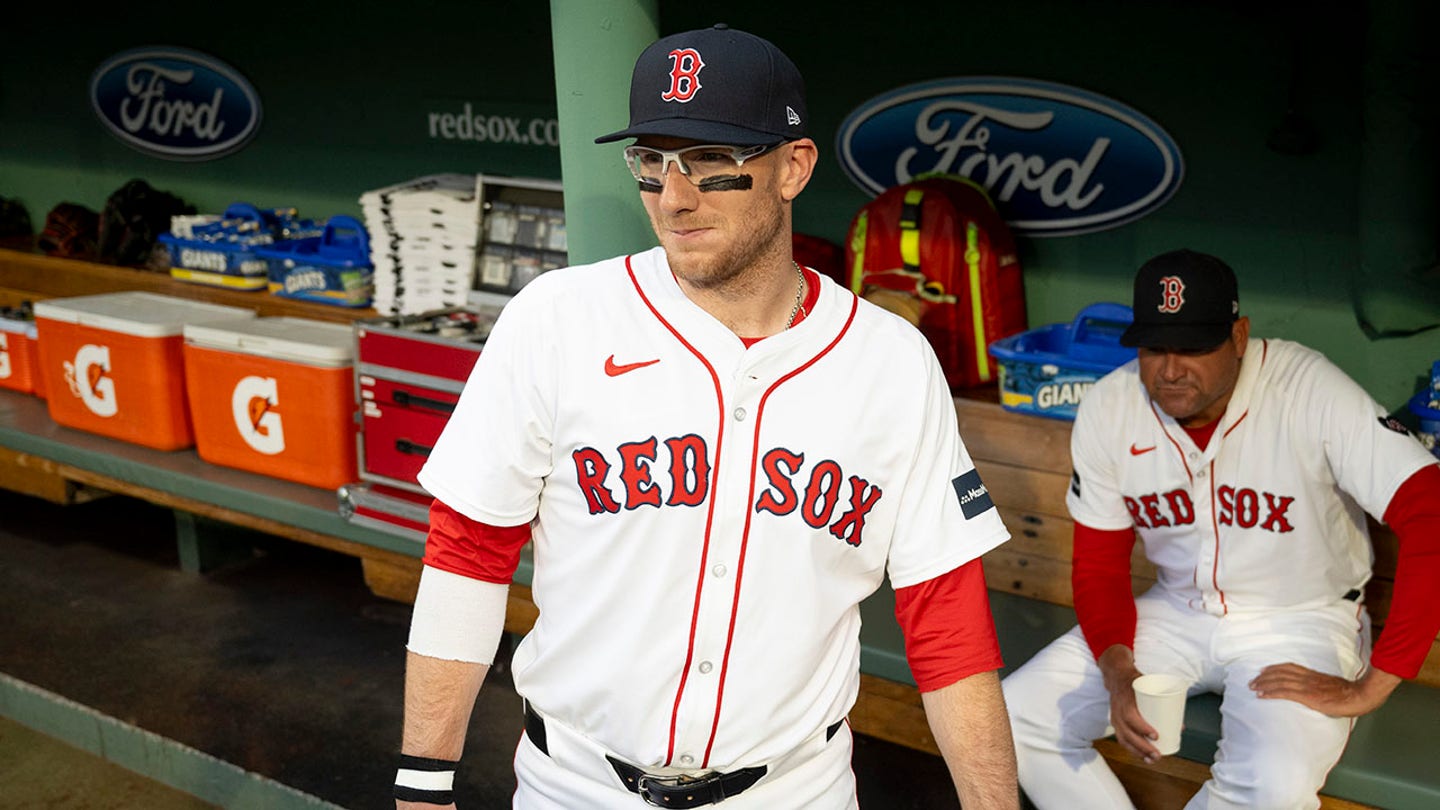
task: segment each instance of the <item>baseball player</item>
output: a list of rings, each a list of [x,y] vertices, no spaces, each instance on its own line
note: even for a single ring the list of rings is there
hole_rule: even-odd
[[[533,540],[536,624],[513,653],[512,678],[527,707],[515,758],[517,808],[616,808],[644,807],[845,808],[857,805],[846,716],[859,691],[859,605],[888,575],[931,726],[966,807],[1014,807],[1019,803],[1009,731],[995,670],[1001,665],[978,558],[1009,537],[957,432],[952,400],[935,355],[918,330],[792,260],[791,203],[809,181],[817,159],[798,70],[773,43],[718,25],[663,38],[641,53],[632,76],[630,127],[597,140],[637,139],[623,151],[661,246],[644,252],[543,274],[507,303],[419,480],[436,498],[408,649],[405,729],[396,792],[401,807],[449,803],[469,712],[501,633],[507,591],[523,544]]]
[[[1140,268],[1134,280],[1134,323],[1121,338],[1139,357],[1096,382],[1079,407],[1072,435],[1073,477],[1066,501],[1075,522],[1073,580],[1078,625],[1004,680],[1024,792],[1041,808],[1131,807],[1127,795],[1090,742],[1111,733],[1129,750],[1153,763],[1159,756],[1156,731],[1138,712],[1131,682],[1142,673],[1169,673],[1192,683],[1189,691],[1222,693],[1222,737],[1211,774],[1188,807],[1316,808],[1318,791],[1343,749],[1354,718],[1381,705],[1401,679],[1415,676],[1440,627],[1440,603],[1427,598],[1440,580],[1440,468],[1412,436],[1324,356],[1290,341],[1250,338],[1248,318],[1240,316],[1233,270],[1215,257],[1182,249],[1155,257]],[[1364,512],[1385,520],[1401,539],[1391,619],[1372,656],[1363,592],[1373,565]],[[1132,600],[1129,561],[1137,532],[1158,573],[1156,586]]]

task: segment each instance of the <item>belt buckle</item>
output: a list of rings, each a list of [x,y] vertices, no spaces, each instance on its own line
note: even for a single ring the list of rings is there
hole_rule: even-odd
[[[715,773],[696,778],[682,775],[672,776],[659,776],[643,773],[637,778],[636,791],[646,804],[653,807],[667,807],[671,805],[662,804],[659,797],[651,793],[651,784],[669,787],[693,786],[700,787],[719,780],[720,775]]]

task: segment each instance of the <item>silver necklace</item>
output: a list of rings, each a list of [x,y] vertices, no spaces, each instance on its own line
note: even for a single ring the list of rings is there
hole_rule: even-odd
[[[797,291],[795,301],[788,319],[786,329],[791,328],[794,324],[797,316],[801,310],[806,284],[803,273],[798,264],[792,258],[792,264],[796,269],[798,280]]]

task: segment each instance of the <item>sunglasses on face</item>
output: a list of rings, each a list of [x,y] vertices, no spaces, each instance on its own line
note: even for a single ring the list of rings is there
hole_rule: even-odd
[[[781,146],[781,142],[747,147],[724,145],[701,145],[668,150],[636,145],[629,146],[624,151],[624,159],[642,190],[658,192],[662,189],[665,174],[672,164],[695,185],[702,190],[728,187],[739,178],[741,168],[746,161],[763,155]]]

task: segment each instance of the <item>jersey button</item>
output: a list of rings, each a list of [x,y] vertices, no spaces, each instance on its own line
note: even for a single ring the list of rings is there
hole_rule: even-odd
[[[698,665],[698,669],[701,674],[708,674],[712,671],[713,667],[712,663],[708,661],[703,661]]]
[[[727,567],[723,564],[716,564],[712,569],[712,575],[718,578],[722,578],[726,576],[728,572]]]
[[[745,421],[747,414],[745,408],[741,407],[736,407],[733,412],[733,416],[736,421]]]
[[[694,757],[689,754],[682,754],[679,758],[679,762],[684,765],[693,765],[695,761]]]

